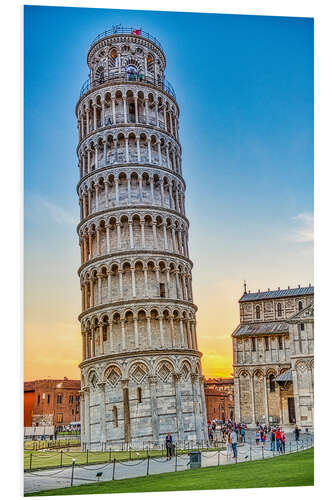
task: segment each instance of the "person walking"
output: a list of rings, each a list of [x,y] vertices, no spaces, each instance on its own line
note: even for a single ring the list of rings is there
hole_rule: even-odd
[[[277,452],[282,453],[281,444],[282,437],[281,435],[281,431],[279,427],[277,427],[276,434],[276,448]]]
[[[171,437],[170,433],[169,431],[166,437],[166,444],[167,456],[167,460],[171,460],[172,450],[172,435]]]
[[[232,448],[233,452],[233,458],[236,459],[237,457],[237,433],[234,428],[230,435]]]
[[[271,430],[270,443],[270,447],[271,451],[275,451],[275,429],[273,429]]]
[[[240,432],[241,438],[241,443],[245,443],[245,431],[244,427],[242,427]]]
[[[258,428],[255,435],[256,445],[257,446],[259,445],[260,435]]]
[[[295,431],[295,440],[298,441],[299,441],[300,432],[298,427],[296,424]]]
[[[226,431],[226,444],[227,454],[227,458],[228,458],[231,452],[231,433],[228,429],[228,431]]]
[[[286,440],[286,436],[284,431],[282,428],[281,433],[281,443],[282,453],[285,453]]]

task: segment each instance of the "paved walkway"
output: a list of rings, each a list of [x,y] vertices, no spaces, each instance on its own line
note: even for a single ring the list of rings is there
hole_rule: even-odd
[[[149,475],[167,472],[172,472],[184,470],[188,469],[189,455],[181,455],[177,457],[177,464],[174,456],[170,461],[165,458],[150,458],[148,467],[148,459],[119,462],[115,463],[114,480],[135,477],[146,476],[148,471]],[[44,471],[26,472],[24,475],[24,493],[67,487],[71,485],[72,468],[68,468],[43,470]],[[113,463],[87,466],[75,466],[73,485],[88,484],[96,481],[96,474],[102,471],[101,481],[110,481],[113,477]],[[238,462],[267,459],[277,455],[277,453],[269,450],[269,443],[267,443],[265,448],[251,444],[247,443],[238,447]],[[224,465],[236,462],[233,458],[231,454],[227,455],[225,449],[218,452],[202,452],[202,467],[206,467],[220,465]],[[295,452],[311,446],[310,440],[301,442],[290,441],[286,447],[286,453]]]

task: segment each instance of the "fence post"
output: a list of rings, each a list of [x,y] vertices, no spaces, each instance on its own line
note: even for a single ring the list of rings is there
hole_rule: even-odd
[[[220,466],[220,450],[218,450],[218,466]]]
[[[88,455],[89,451],[87,447],[86,456],[86,463],[88,466]]]
[[[264,446],[262,446],[262,459],[264,459]]]
[[[30,455],[30,471],[32,468],[32,452]]]
[[[62,467],[63,459],[63,452],[61,449],[60,454],[60,467]]]
[[[112,480],[116,479],[115,478],[115,468],[116,460],[114,457],[113,462],[113,467]]]
[[[73,458],[72,461],[72,466],[71,481],[71,486],[73,486],[74,476],[75,459],[76,458]]]
[[[292,452],[291,445],[291,440],[290,443],[290,454]]]
[[[131,447],[129,450],[129,459],[131,462]]]
[[[298,453],[298,441],[296,441],[297,451]]]
[[[252,440],[250,443],[250,461],[252,461]]]
[[[109,449],[109,462],[111,462],[111,446]]]
[[[177,472],[177,449],[175,446],[175,472]]]
[[[147,470],[146,474],[148,477],[149,473],[149,453],[147,456]]]

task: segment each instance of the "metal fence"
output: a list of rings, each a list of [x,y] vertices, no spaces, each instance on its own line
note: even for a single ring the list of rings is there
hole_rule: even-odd
[[[138,29],[133,27],[127,28],[120,26],[117,25],[108,30],[102,32],[97,35],[91,43],[91,45],[92,45],[102,38],[116,34],[134,34],[134,35],[143,37],[149,40],[159,47],[163,52],[163,49],[161,44],[157,38],[153,36],[149,33],[145,31],[140,29],[140,34],[136,35],[135,31]]]
[[[142,74],[131,74],[122,72],[122,73],[115,72],[104,77],[92,80],[87,79],[82,86],[80,92],[80,97],[87,92],[92,89],[104,84],[109,83],[118,82],[116,83],[140,82],[149,84],[157,87],[166,92],[170,95],[176,100],[176,95],[171,83],[166,80],[161,81],[150,76],[146,76]]]
[[[93,460],[95,452],[84,452],[85,461],[79,463],[75,455],[70,453],[62,452],[58,454],[58,464],[55,471],[47,470],[34,470],[34,454],[30,454],[30,466],[25,469],[25,480],[30,481],[30,487],[34,489],[33,479],[39,477],[39,490],[50,488],[50,480],[56,479],[55,487],[59,487],[59,479],[64,484],[60,486],[70,486],[103,480],[115,480],[133,477],[141,477],[164,472],[175,472],[188,469],[189,463],[189,450],[179,449],[176,446],[174,455],[170,458],[166,457],[165,450],[158,455],[146,449],[145,456],[131,449],[132,456],[119,458],[118,452],[114,452],[110,449],[104,461],[99,463]],[[202,467],[221,466],[259,460],[292,453],[296,453],[313,447],[313,436],[311,435],[297,441],[289,441],[284,451],[279,452],[270,449],[269,442],[265,446],[257,445],[252,441],[238,445],[236,458],[232,458],[232,452],[227,451],[225,447],[217,449],[201,449]],[[44,488],[42,478],[45,478]],[[48,457],[44,457],[45,463]]]

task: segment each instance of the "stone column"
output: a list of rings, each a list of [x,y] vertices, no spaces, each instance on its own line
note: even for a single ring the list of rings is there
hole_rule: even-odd
[[[107,272],[108,276],[108,302],[111,302],[112,300],[112,286],[111,282],[112,278],[111,270]]]
[[[169,150],[169,143],[167,143],[166,148],[166,154],[167,164],[167,168],[170,169],[170,165]]]
[[[97,274],[98,291],[98,303],[99,305],[102,304],[102,284],[101,282],[102,276],[101,274]]]
[[[198,375],[196,374],[191,374],[191,378],[193,395],[193,409],[194,417],[195,429],[197,440],[202,440],[202,431],[200,419],[199,397],[198,390]]]
[[[241,422],[241,417],[240,398],[240,381],[238,376],[234,378],[234,392],[235,412],[235,421],[237,422]]]
[[[86,449],[90,449],[91,436],[90,429],[90,389],[89,387],[85,387],[83,388],[84,394],[84,417],[85,437]]]
[[[181,340],[181,347],[184,347],[185,345],[184,335],[183,324],[183,320],[181,317],[179,321],[180,322],[180,326]]]
[[[96,238],[97,242],[96,240],[97,252],[97,256],[100,256],[101,252],[100,249],[100,230],[101,229],[97,228],[96,232],[97,234],[96,233]]]
[[[164,339],[163,322],[163,317],[159,317],[159,324],[160,334],[161,346],[162,348],[165,344],[164,343]]]
[[[157,141],[158,151],[158,159],[159,165],[162,165],[162,161],[161,148],[161,144],[160,140]]]
[[[121,319],[120,321],[121,325],[121,329],[122,345],[122,350],[125,350],[126,348],[126,343],[125,330],[124,319]]]
[[[86,358],[86,332],[83,331],[81,332],[82,336],[82,360],[84,361]]]
[[[149,347],[152,347],[152,343],[151,330],[151,325],[150,320],[151,318],[148,314],[147,316],[147,327],[148,339],[148,343]]]
[[[123,97],[123,107],[124,119],[124,123],[127,123],[127,111],[126,102],[126,98]]]
[[[174,347],[175,343],[174,326],[173,321],[173,317],[170,317],[170,322],[171,338],[171,346]]]
[[[115,186],[116,200],[116,204],[119,205],[119,179],[115,179],[114,182],[115,182]]]
[[[94,287],[94,278],[90,279],[90,307],[94,307],[95,305]]]
[[[113,325],[112,320],[110,320],[109,325],[109,348],[111,355],[113,352]]]
[[[156,384],[157,380],[155,376],[149,376],[150,390],[151,407],[152,423],[152,431],[154,444],[157,445],[159,442],[159,425],[158,410],[156,392]]]
[[[144,265],[144,269],[143,267],[144,273],[144,291],[145,297],[147,297],[149,296],[148,289],[148,282],[147,269],[147,265]]]
[[[139,122],[138,117],[138,97],[134,97],[135,114],[135,123],[138,123]]]
[[[122,271],[120,270],[118,271],[119,279],[119,292],[120,298],[122,301],[123,297],[123,290],[122,275]]]
[[[267,378],[265,374],[263,378],[264,382],[264,389],[265,407],[265,422],[268,426],[269,422],[268,407],[268,403],[267,386]]]
[[[142,222],[143,221],[140,222],[141,228],[141,240],[142,248],[145,248],[145,229],[144,231],[145,226],[145,222],[144,221]]]
[[[146,99],[144,100],[145,106],[144,106],[145,108],[145,121],[147,125],[148,123],[148,99]]]
[[[154,220],[152,223],[153,233],[154,247],[156,250],[158,246],[157,244],[157,240],[156,227],[156,223]]]
[[[109,182],[107,181],[105,181],[105,207],[108,208],[109,208]]]
[[[129,161],[129,152],[128,141],[128,137],[125,137],[125,151],[126,163],[130,162]]]
[[[149,179],[150,183],[151,197],[151,202],[153,206],[155,204],[154,193],[154,181],[153,177],[150,177]]]
[[[111,253],[110,252],[110,227],[108,224],[106,227],[106,244],[107,254]]]
[[[128,384],[129,380],[127,379],[123,379],[122,381],[121,379],[123,391],[123,403],[124,425],[124,439],[125,443],[130,443],[131,441],[131,429],[130,420],[131,422],[130,415],[129,395]]]
[[[167,234],[166,229],[166,222],[163,222],[162,224],[163,228],[164,244],[164,249],[167,250],[168,250]]]
[[[100,346],[100,350],[99,354],[102,355],[104,354],[104,348],[103,331],[103,325],[101,322],[99,325],[99,334]]]
[[[102,105],[101,110],[101,127],[104,127],[105,125],[105,103],[103,98],[101,104]]]
[[[95,131],[97,128],[97,115],[96,104],[93,104],[93,125]]]
[[[184,440],[184,430],[183,411],[182,406],[181,385],[181,374],[179,373],[174,373],[173,377],[174,377],[175,392],[176,404],[177,424],[178,430],[178,440]]]
[[[134,332],[135,344],[135,348],[138,348],[139,346],[139,340],[138,325],[138,321],[136,316],[135,315],[133,319],[134,323]]]
[[[135,274],[135,269],[132,265],[131,269],[131,273],[132,289],[132,297],[135,298],[136,298],[136,291]]]
[[[160,181],[161,198],[161,206],[164,207],[164,182],[162,178]]]
[[[140,137],[136,137],[137,154],[137,160],[139,164],[141,162],[140,147]]]
[[[102,450],[105,449],[106,445],[107,438],[106,435],[106,430],[105,409],[105,382],[100,382],[98,383],[99,395],[100,417],[100,439]]]
[[[118,249],[121,249],[121,240],[120,223],[118,222],[116,222],[117,232],[117,243]]]
[[[252,418],[252,424],[256,425],[255,416],[255,408],[254,389],[254,378],[253,374],[250,374],[250,382],[251,400]]]
[[[113,120],[113,124],[116,124],[116,120],[115,105],[115,97],[113,97],[111,98],[112,104],[112,112]]]
[[[151,150],[151,138],[149,137],[147,138],[148,152],[148,162],[151,163],[152,163]]]
[[[98,168],[98,146],[96,143],[95,148],[95,170],[99,169]]]
[[[133,231],[132,221],[128,221],[129,227],[130,243],[130,248],[132,249],[134,248],[134,244]]]
[[[176,245],[175,230],[175,226],[173,225],[171,226],[172,240],[173,248],[173,252],[176,252]]]

